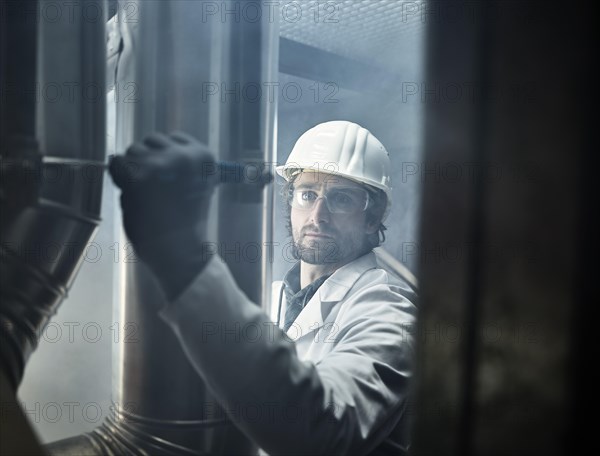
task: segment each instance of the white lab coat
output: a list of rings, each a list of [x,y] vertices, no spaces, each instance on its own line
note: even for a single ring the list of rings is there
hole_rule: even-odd
[[[181,296],[161,312],[162,317],[175,331],[188,357],[215,396],[226,410],[236,411],[230,417],[244,433],[270,454],[399,454],[406,445],[407,409],[413,350],[413,327],[416,310],[412,300],[413,295],[408,285],[377,266],[375,254],[369,253],[337,270],[324,282],[304,308],[286,335],[271,322],[276,319],[277,301],[273,302],[271,319],[239,289],[224,262],[216,256]],[[279,298],[279,285],[274,285],[274,297]],[[241,412],[245,407],[253,409],[252,415]],[[285,315],[285,302],[280,315]]]

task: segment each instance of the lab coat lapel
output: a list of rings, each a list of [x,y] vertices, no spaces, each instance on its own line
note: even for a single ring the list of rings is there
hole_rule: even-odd
[[[343,299],[354,284],[363,273],[369,269],[377,267],[376,259],[374,253],[371,252],[345,265],[336,271],[323,283],[298,316],[292,326],[288,329],[287,334],[292,340],[297,340],[308,335],[323,326],[334,307]]]

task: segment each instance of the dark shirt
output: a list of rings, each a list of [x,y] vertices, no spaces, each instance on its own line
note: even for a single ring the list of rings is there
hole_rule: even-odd
[[[287,304],[284,325],[284,331],[287,331],[305,306],[310,300],[321,285],[329,278],[331,274],[320,277],[302,289],[300,289],[300,261],[288,271],[283,280]]]

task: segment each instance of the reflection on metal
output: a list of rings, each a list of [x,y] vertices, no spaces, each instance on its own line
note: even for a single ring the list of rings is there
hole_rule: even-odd
[[[272,99],[262,100],[260,113],[261,123],[261,147],[263,151],[263,159],[270,172],[274,175],[273,167],[277,160],[277,129],[278,107],[278,96]],[[273,24],[266,23],[262,25],[264,40],[261,63],[261,77],[264,81],[278,83],[279,67],[279,46],[280,42],[279,31],[279,23],[276,19]],[[262,206],[262,232],[260,238],[263,242],[263,246],[272,245],[274,236],[274,224],[275,184],[266,187],[263,193],[264,199]],[[266,313],[270,315],[271,299],[271,286],[273,275],[273,259],[263,247],[262,252],[261,276],[262,294],[260,301]]]
[[[203,19],[202,2],[182,1],[165,2],[127,1],[128,8],[136,11],[136,21],[117,19],[122,47],[117,57],[115,87],[134,98],[117,101],[116,151],[120,152],[153,131],[169,132],[180,129],[208,144],[219,160],[240,163],[273,162],[275,104],[266,97],[250,100],[232,95],[222,99],[220,93],[209,97],[205,85],[222,90],[246,83],[259,84],[276,74],[276,61],[272,55],[276,30],[266,20],[255,23]],[[114,414],[93,432],[52,444],[49,448],[55,454],[252,454],[257,449],[229,420],[208,391],[186,357],[171,330],[157,315],[157,310],[165,305],[163,295],[149,271],[135,260],[117,265],[117,293],[115,319],[121,326],[135,330],[135,344],[124,340],[115,345],[113,373]],[[248,243],[262,245],[264,233],[270,233],[266,226],[265,196],[270,190],[260,186],[228,185],[221,187],[212,205],[209,230],[216,245],[223,246],[224,257],[245,293],[259,302],[263,294],[263,284],[269,270],[262,261],[246,262],[228,258],[227,253]],[[128,241],[120,230],[115,238],[124,244]]]
[[[107,21],[106,31],[107,37],[106,70],[107,92],[116,89],[116,72],[120,57],[122,53],[123,40],[122,40],[117,18]],[[115,95],[119,94],[115,91]]]
[[[40,5],[35,2],[16,2],[3,6],[2,45],[2,84],[11,88],[2,99],[1,168],[1,236],[2,240],[0,262],[1,298],[0,319],[3,329],[0,334],[1,362],[15,388],[20,382],[27,359],[37,346],[38,337],[66,295],[81,262],[81,257],[99,222],[105,148],[105,59],[105,35],[104,20],[84,21],[82,14],[56,21],[40,21],[26,15],[35,15]],[[81,6],[104,12],[101,1],[86,1]],[[101,95],[92,100],[96,92]]]

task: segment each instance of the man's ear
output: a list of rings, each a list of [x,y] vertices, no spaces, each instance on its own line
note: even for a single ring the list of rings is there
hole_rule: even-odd
[[[374,219],[366,222],[366,234],[373,234],[377,232],[379,228],[380,224],[380,220],[378,219],[376,220]]]

